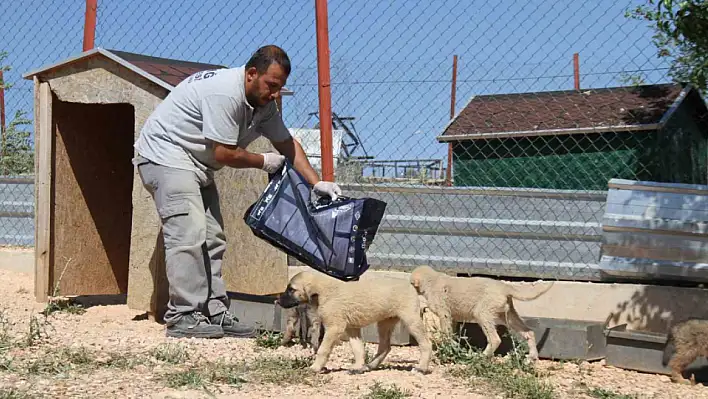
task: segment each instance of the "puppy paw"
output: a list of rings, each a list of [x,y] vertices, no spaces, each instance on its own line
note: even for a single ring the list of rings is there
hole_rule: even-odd
[[[688,385],[692,385],[691,381],[682,377],[680,378],[678,378],[674,377],[676,378],[671,378],[671,382],[676,383],[674,384]]]
[[[525,358],[526,364],[531,364],[536,363],[539,359],[538,355],[526,355]]]
[[[313,365],[309,367],[309,370],[315,373],[324,373],[326,370],[326,368],[322,367],[318,367],[314,365]]]

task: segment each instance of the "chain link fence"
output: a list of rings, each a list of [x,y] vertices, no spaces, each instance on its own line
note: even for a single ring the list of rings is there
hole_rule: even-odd
[[[349,195],[378,197],[388,202],[387,215],[367,256],[375,269],[406,269],[422,263],[452,269],[460,273],[587,280],[599,279],[601,232],[608,180],[612,178],[706,184],[706,143],[704,126],[695,104],[700,98],[669,82],[667,61],[657,58],[650,25],[624,15],[642,1],[565,2],[533,1],[524,2],[436,1],[383,2],[369,1],[328,2],[335,176]],[[271,42],[286,49],[294,66],[286,86],[295,93],[283,99],[283,117],[293,134],[303,142],[315,166],[320,165],[317,65],[314,2],[310,0],[253,2],[247,7],[211,2],[205,3],[129,0],[114,2],[99,1],[96,46],[147,55],[229,66],[242,65],[257,47]],[[31,110],[31,82],[21,82],[21,73],[81,52],[84,3],[80,2],[39,13],[30,10],[41,5],[37,1],[0,16],[12,72],[6,74],[16,86],[6,91],[7,109]],[[30,185],[0,185],[3,202],[9,201],[7,191]],[[4,218],[0,222],[3,237],[14,234]],[[686,107],[675,106],[682,95],[691,100]]]
[[[0,140],[0,247],[7,246],[31,247],[34,243],[34,182],[33,125],[34,119],[33,82],[23,79],[22,75],[32,69],[63,59],[80,52],[82,48],[84,9],[84,2],[68,2],[28,0],[5,5],[0,13],[0,36],[3,40],[0,46],[0,87],[3,99],[1,135]]]

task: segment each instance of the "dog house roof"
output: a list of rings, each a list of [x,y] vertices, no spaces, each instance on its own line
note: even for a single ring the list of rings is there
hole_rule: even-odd
[[[102,55],[137,73],[145,78],[170,91],[183,80],[194,73],[205,70],[227,68],[221,65],[196,62],[157,57],[117,50],[109,50],[98,47],[61,61],[24,74],[23,78],[30,79],[34,76],[98,54]],[[281,91],[281,95],[293,95],[292,91],[284,87]]]
[[[662,84],[578,90],[555,91],[473,96],[467,104],[448,124],[438,138],[439,141],[449,141],[558,134],[597,132],[605,130],[620,131],[657,129],[692,91],[692,85],[671,84]]]

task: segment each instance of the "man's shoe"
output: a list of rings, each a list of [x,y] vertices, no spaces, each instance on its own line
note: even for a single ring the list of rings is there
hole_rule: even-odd
[[[166,336],[177,338],[220,338],[224,336],[224,330],[218,325],[211,324],[208,318],[199,312],[195,312],[183,315],[177,323],[166,328]]]
[[[228,337],[251,338],[255,337],[257,332],[255,327],[239,322],[238,318],[232,315],[227,311],[209,317],[209,321],[214,325],[219,326],[223,329],[224,335]]]

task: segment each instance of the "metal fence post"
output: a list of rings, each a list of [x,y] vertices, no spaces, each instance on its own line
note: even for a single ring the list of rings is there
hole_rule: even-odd
[[[316,24],[318,87],[319,105],[320,127],[322,179],[326,181],[334,181],[333,153],[332,142],[332,122],[331,93],[329,49],[327,0],[315,0],[316,12]]]

